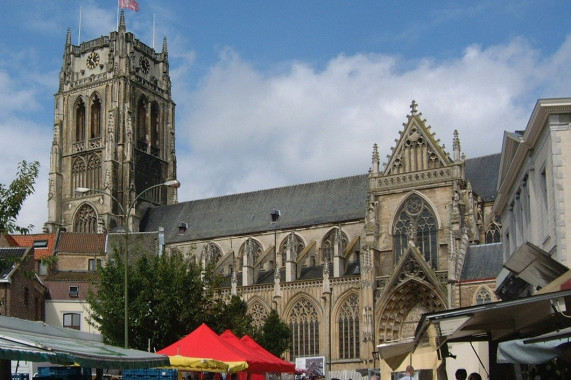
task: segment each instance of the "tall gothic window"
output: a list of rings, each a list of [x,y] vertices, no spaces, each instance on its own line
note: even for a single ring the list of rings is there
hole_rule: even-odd
[[[85,204],[79,208],[75,216],[73,225],[74,227],[74,232],[93,233],[97,233],[97,214],[94,208],[87,204]]]
[[[287,255],[288,249],[292,249],[293,258],[297,258],[298,255],[305,249],[305,245],[301,237],[292,232],[288,235],[286,239],[283,240],[280,246],[280,250],[279,250],[281,258],[281,267],[284,267],[287,261]]]
[[[101,137],[101,128],[102,130],[101,124],[102,120],[101,113],[102,113],[101,106],[101,101],[97,93],[94,93],[91,98],[90,111],[90,138],[92,139]]]
[[[71,187],[72,191],[78,187],[88,187],[85,181],[86,165],[85,159],[81,156],[73,158],[72,165],[72,180]]]
[[[148,145],[147,122],[147,101],[143,96],[139,101],[137,108],[137,139],[138,143],[137,147],[141,150],[146,151]]]
[[[333,259],[335,245],[338,244],[339,253],[344,253],[348,243],[348,239],[346,235],[342,230],[338,228],[334,228],[325,236],[322,242],[322,251],[323,257],[321,258],[325,264],[325,262],[331,262]]]
[[[82,142],[85,140],[86,118],[86,109],[84,101],[80,98],[76,103],[75,112],[75,142]]]
[[[86,180],[85,182],[87,186],[92,189],[101,189],[101,160],[99,154],[93,153],[95,154],[91,154],[87,157]]]
[[[342,307],[337,322],[338,322],[339,342],[339,355],[340,359],[358,358],[360,355],[360,346],[359,313],[359,301],[357,295],[353,294],[347,298]]]
[[[319,318],[317,311],[313,304],[307,298],[301,298],[294,306],[289,317],[289,326],[292,332],[292,345],[290,351],[290,357],[311,356],[315,356],[319,354],[319,337],[320,333]]]
[[[151,108],[151,134],[150,138],[151,146],[151,155],[158,156],[160,152],[160,143],[159,112],[159,107],[157,103],[153,101]]]
[[[396,262],[398,262],[407,248],[409,240],[413,240],[425,259],[431,264],[432,269],[437,269],[438,263],[437,256],[438,258],[437,231],[438,228],[435,216],[428,204],[419,196],[415,194],[409,197],[397,213],[394,225],[394,245]]]

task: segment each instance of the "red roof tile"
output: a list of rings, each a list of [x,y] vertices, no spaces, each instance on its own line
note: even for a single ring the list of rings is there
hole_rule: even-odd
[[[56,233],[50,233],[48,234],[38,234],[16,235],[9,235],[13,240],[17,246],[24,247],[34,247],[34,259],[39,260],[44,257],[52,256],[54,251],[57,235]],[[48,243],[44,246],[34,246],[34,243],[39,242],[44,242]]]
[[[71,253],[99,253],[104,252],[106,236],[105,234],[85,233],[78,233],[62,232],[60,235],[57,251],[64,253],[66,252]]]

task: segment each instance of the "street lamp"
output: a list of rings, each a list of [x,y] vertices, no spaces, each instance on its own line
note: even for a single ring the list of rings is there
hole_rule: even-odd
[[[271,218],[271,224],[274,225],[274,242],[275,262],[275,268],[277,271],[277,223],[280,216],[281,215],[280,210],[278,210],[274,207],[271,212],[270,214]]]
[[[140,197],[148,191],[155,188],[163,186],[174,188],[180,188],[180,183],[178,180],[174,179],[162,183],[153,185],[140,192],[130,204],[128,209],[126,210],[116,197],[107,191],[97,189],[93,189],[85,187],[77,187],[74,192],[83,194],[90,192],[100,193],[108,196],[116,202],[121,209],[123,218],[125,242],[124,253],[124,347],[128,349],[128,268],[128,235],[129,233],[128,218],[132,210],[135,206]]]
[[[377,361],[380,357],[380,352],[378,351],[374,351],[372,352],[373,360],[373,376],[375,376],[376,378],[377,372],[376,374],[377,369],[376,364],[376,359]]]
[[[277,264],[277,256],[278,252],[277,241],[277,222],[281,214],[279,210],[274,207],[270,213],[271,219],[271,223],[274,227],[274,282],[276,289],[276,293],[278,288],[277,288],[279,280],[279,268]],[[274,297],[274,302],[276,306],[277,311],[277,301],[275,298],[279,295],[275,294],[277,295]]]

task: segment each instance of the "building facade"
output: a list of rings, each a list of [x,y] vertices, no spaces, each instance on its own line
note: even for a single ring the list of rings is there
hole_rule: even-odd
[[[498,293],[504,300],[526,296],[542,291],[565,289],[565,283],[569,278],[568,269],[571,263],[571,257],[567,247],[567,236],[571,222],[571,199],[569,154],[571,149],[571,99],[567,98],[540,99],[535,107],[525,130],[504,133],[498,184],[498,197],[493,210],[500,215],[503,228],[503,259],[506,266],[498,276]],[[564,275],[567,276],[555,284],[555,280]]]

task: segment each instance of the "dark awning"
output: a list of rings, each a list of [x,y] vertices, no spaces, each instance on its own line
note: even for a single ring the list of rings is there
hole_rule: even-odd
[[[71,364],[75,363],[85,367],[94,368],[119,369],[140,368],[149,368],[169,365],[169,360],[167,356],[136,350],[122,348],[104,344],[101,335],[88,333],[65,328],[48,325],[43,322],[36,322],[13,318],[0,316],[0,360],[46,361],[56,364]]]
[[[528,242],[527,242],[515,250],[508,260],[504,263],[504,267],[534,287],[544,287],[560,276],[568,270],[568,268],[551,257],[544,251],[538,247]]]
[[[565,290],[506,301],[497,302],[438,312],[423,314],[417,328],[415,337],[418,341],[432,325],[439,334],[436,338],[437,348],[447,342],[462,342],[482,340],[503,341],[514,338],[528,338],[567,327],[571,327],[571,319],[562,317],[560,313],[565,312],[566,303],[571,305],[571,290]]]

